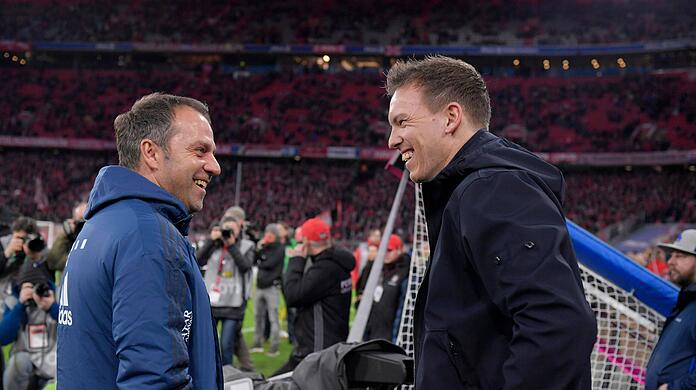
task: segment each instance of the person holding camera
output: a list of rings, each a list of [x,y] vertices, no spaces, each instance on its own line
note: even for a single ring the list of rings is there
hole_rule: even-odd
[[[222,327],[220,344],[222,357],[222,364],[232,364],[235,347],[235,340],[243,322],[246,305],[247,292],[251,287],[247,277],[254,259],[253,242],[241,238],[241,222],[232,217],[224,217],[220,226],[213,227],[210,236],[197,255],[199,264],[205,262],[206,268],[204,279],[211,303],[213,317]]]
[[[86,201],[80,200],[73,209],[72,218],[65,220],[62,225],[62,231],[60,231],[54,241],[52,246],[49,251],[46,259],[49,269],[62,271],[65,267],[70,249],[74,243],[85,222],[84,215],[87,205]]]
[[[25,263],[19,273],[13,295],[6,297],[4,303],[5,314],[0,324],[0,345],[13,344],[8,363],[3,375],[3,384],[5,389],[41,388],[56,376],[56,336],[59,307],[55,300],[54,285],[51,280],[51,276],[44,261],[38,261],[41,257],[41,251],[34,251],[39,247],[37,243],[30,240],[23,245],[27,258],[32,260]]]
[[[13,221],[11,228],[11,234],[6,236],[0,237],[0,273],[0,301],[4,301],[6,297],[12,294],[12,288],[16,277],[25,259],[24,244],[29,234],[37,234],[38,230],[35,219],[22,216]],[[2,305],[0,305],[0,310],[2,310]],[[2,311],[0,311],[0,316],[2,315]]]

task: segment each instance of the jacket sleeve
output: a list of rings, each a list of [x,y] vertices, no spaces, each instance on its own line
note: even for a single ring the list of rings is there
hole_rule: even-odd
[[[18,334],[23,322],[26,318],[25,305],[18,302],[11,310],[6,305],[5,308],[4,315],[0,324],[0,345],[4,346],[13,342],[16,341]]]
[[[73,243],[67,236],[64,232],[61,232],[56,238],[51,248],[48,252],[46,257],[46,261],[50,270],[64,270],[67,259],[68,253],[70,247]]]
[[[207,239],[200,248],[197,249],[196,254],[196,258],[200,268],[206,265],[210,257],[215,249],[215,241],[211,240],[212,239]]]
[[[332,261],[321,261],[315,263],[304,272],[306,259],[302,257],[292,257],[289,262],[287,271],[285,275],[283,289],[287,305],[295,307],[300,306],[310,305],[322,299],[330,294],[331,290],[337,286],[339,282],[335,276],[339,270],[332,270]]]
[[[254,258],[254,251],[250,249],[244,255],[240,251],[238,245],[232,245],[234,246],[228,247],[228,251],[232,257],[236,265],[240,272],[244,273],[248,272],[251,268],[253,264]]]
[[[154,248],[155,244],[137,236],[120,241],[113,269],[112,314],[112,334],[115,344],[118,363],[116,382],[118,389],[146,388],[151,389],[189,389],[193,387],[189,369],[190,364],[187,346],[180,331],[185,327],[183,309],[179,302],[189,294],[187,286],[176,251],[172,249]]]
[[[459,224],[464,254],[468,252],[474,269],[495,306],[513,322],[509,356],[503,366],[505,389],[522,389],[545,388],[553,389],[572,388],[589,370],[589,359],[596,336],[596,323],[592,312],[585,298],[575,258],[565,258],[561,248],[569,246],[569,236],[562,213],[551,199],[526,172],[516,171],[497,173],[475,180],[461,194],[459,200]]]

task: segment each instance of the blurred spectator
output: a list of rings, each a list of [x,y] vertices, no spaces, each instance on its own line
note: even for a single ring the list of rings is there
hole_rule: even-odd
[[[280,230],[278,224],[274,223],[266,226],[264,237],[259,243],[259,248],[256,255],[255,264],[258,268],[256,288],[254,299],[255,321],[255,329],[254,342],[251,352],[259,352],[263,351],[262,345],[264,333],[265,318],[267,314],[270,321],[270,348],[268,352],[269,356],[277,356],[279,352],[279,334],[280,330],[279,315],[280,293],[282,281],[283,262],[285,254],[284,244],[280,240]]]
[[[353,255],[357,264],[351,273],[354,288],[356,287],[358,279],[360,278],[364,268],[368,262],[372,262],[376,258],[377,252],[381,239],[381,229],[371,229],[366,241],[359,244],[359,246],[354,250]]]
[[[372,309],[365,328],[364,340],[377,339],[384,339],[392,342],[396,342],[401,310],[407,289],[410,261],[409,255],[404,252],[403,242],[398,235],[392,234],[389,239],[387,250],[385,255],[383,268],[376,287],[371,297],[364,297],[373,300]],[[359,304],[374,263],[374,259],[367,262],[358,281],[356,308]]]
[[[301,226],[303,243],[290,252],[291,258],[289,262],[288,269],[283,278],[283,287],[288,305],[297,308],[296,333],[297,343],[285,365],[276,371],[275,375],[291,371],[309,354],[346,340],[348,333],[351,295],[352,289],[350,275],[350,271],[354,266],[354,260],[349,252],[334,246],[332,242],[330,228],[324,221],[318,218],[310,218]]]
[[[73,209],[72,218],[63,221],[62,228],[55,239],[52,246],[47,255],[47,261],[48,267],[52,270],[57,270],[61,271],[64,269],[70,249],[85,222],[84,215],[87,205],[87,201],[80,200]]]

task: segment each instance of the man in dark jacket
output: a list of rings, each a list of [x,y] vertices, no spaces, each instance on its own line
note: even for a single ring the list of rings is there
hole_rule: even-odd
[[[301,227],[303,242],[290,252],[291,256],[284,278],[283,287],[287,304],[298,309],[295,325],[296,344],[287,363],[277,371],[274,375],[291,371],[309,354],[346,340],[348,331],[352,285],[350,273],[356,263],[350,252],[332,246],[329,226],[319,218],[310,218]]]
[[[259,243],[260,248],[256,256],[256,264],[258,268],[256,290],[254,298],[255,324],[254,344],[252,348],[252,352],[262,351],[262,344],[266,316],[267,314],[270,321],[270,339],[271,343],[268,356],[277,356],[279,352],[279,334],[280,330],[279,315],[279,305],[285,249],[284,245],[280,240],[280,229],[277,224],[270,224],[266,226],[263,239]]]
[[[591,309],[585,298],[579,270],[565,223],[562,207],[564,181],[560,171],[524,149],[488,132],[490,117],[490,101],[483,78],[472,66],[462,61],[435,55],[419,61],[399,62],[392,67],[387,76],[387,93],[392,96],[389,111],[390,130],[389,147],[399,150],[413,181],[422,183],[431,257],[417,297],[414,315],[416,385],[417,389],[589,389],[591,385],[590,358],[596,335],[596,323]]]
[[[671,390],[692,389],[696,388],[696,229],[689,229],[682,232],[673,243],[664,243],[657,245],[669,253],[669,276],[670,280],[681,287],[677,303],[671,314],[666,321],[660,338],[653,351],[646,370],[646,390]]]
[[[398,327],[398,314],[405,298],[410,261],[409,255],[403,252],[403,242],[398,235],[392,234],[389,240],[381,275],[372,297],[373,301],[372,308],[366,326],[363,340],[382,339],[394,342],[396,337],[395,331]],[[359,305],[363,291],[372,268],[374,262],[368,260],[358,282],[356,291],[358,298],[356,302],[356,309]]]
[[[129,111],[118,116],[114,123],[120,165],[101,168],[90,194],[85,222],[68,256],[61,286],[57,352],[58,378],[61,388],[71,389],[162,388],[193,389],[223,389],[222,367],[217,338],[208,296],[190,241],[186,238],[192,214],[202,209],[207,187],[213,176],[219,175],[220,168],[214,154],[216,148],[207,107],[195,99],[157,93],[153,93],[138,100]]]

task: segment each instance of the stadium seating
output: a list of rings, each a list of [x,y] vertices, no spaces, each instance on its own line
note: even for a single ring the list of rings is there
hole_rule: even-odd
[[[349,161],[304,159],[299,162],[278,159],[274,160],[249,160],[243,162],[240,203],[247,211],[251,222],[261,229],[265,224],[281,220],[293,226],[323,211],[333,211],[333,235],[338,240],[362,240],[370,228],[384,226],[399,181],[382,168],[382,164]],[[644,169],[631,172],[605,171],[566,172],[567,187],[565,209],[568,217],[594,233],[635,214],[643,213],[643,222],[686,222],[696,220],[696,182],[688,171],[673,170],[662,172]],[[99,167],[117,161],[116,156],[84,151],[41,151],[5,150],[2,157],[14,164],[0,164],[0,203],[11,206],[15,212],[45,220],[59,221],[69,217],[73,203],[88,194]],[[205,235],[214,221],[234,202],[237,161],[227,158],[220,158],[222,174],[210,184],[203,211],[195,215],[191,227],[192,233]],[[411,236],[413,229],[414,194],[412,186],[408,186],[396,226],[404,236]]]
[[[559,2],[545,1],[491,1],[458,0],[446,2],[406,0],[333,2],[329,1],[305,2],[291,2],[280,0],[257,2],[209,2],[204,6],[178,0],[168,2],[166,7],[155,1],[126,1],[106,7],[86,0],[24,0],[20,1],[2,0],[0,4],[0,39],[35,41],[115,41],[165,43],[256,43],[383,44],[477,45],[582,44],[670,40],[696,37],[696,31],[691,27],[696,15],[688,0],[658,1],[612,1],[580,0]],[[592,6],[600,2],[602,7]]]
[[[228,74],[170,71],[31,69],[3,70],[7,77],[0,87],[0,98],[7,103],[0,106],[0,135],[113,139],[113,118],[128,109],[137,97],[153,91],[161,91],[195,97],[210,104],[217,143],[233,143],[278,145],[386,147],[388,127],[386,120],[387,100],[378,74],[347,73],[321,74],[271,73],[241,78]],[[695,148],[696,104],[690,97],[696,94],[696,80],[686,72],[667,74],[635,76],[515,78],[493,77],[487,79],[492,98],[493,113],[491,130],[538,152],[612,152],[666,150],[670,149],[687,150]]]

